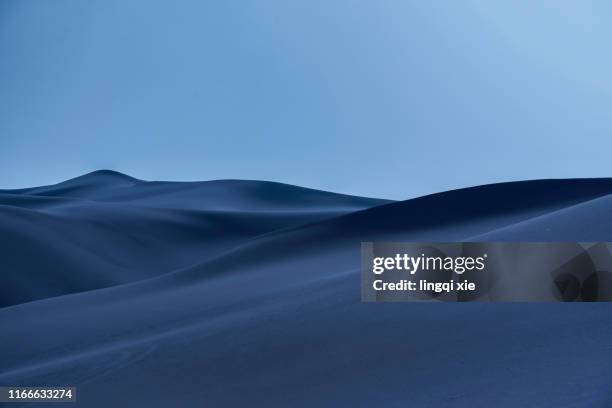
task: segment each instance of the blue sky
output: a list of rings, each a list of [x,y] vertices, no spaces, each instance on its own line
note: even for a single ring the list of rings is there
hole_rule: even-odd
[[[401,199],[464,186],[521,179],[611,176],[612,140],[612,6],[607,2],[517,1],[231,1],[3,1],[0,5],[0,189],[48,184],[106,167],[144,179],[185,180],[236,178],[273,180],[346,193]]]

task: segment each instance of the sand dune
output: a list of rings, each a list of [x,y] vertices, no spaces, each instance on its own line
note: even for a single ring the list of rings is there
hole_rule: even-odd
[[[542,241],[609,240],[612,236],[612,179],[552,180],[497,184],[453,191],[401,202],[359,198],[265,182],[220,181],[196,183],[150,183],[112,172],[96,172],[53,186],[0,192],[0,227],[4,267],[0,314],[0,384],[69,384],[78,386],[80,407],[248,406],[364,406],[431,407],[516,406],[558,407],[609,406],[612,402],[609,391],[612,326],[608,324],[609,304],[364,304],[360,302],[359,242],[366,241],[538,240]]]
[[[3,284],[0,288],[0,306],[7,306],[48,297],[95,289],[144,279],[198,263],[254,237],[273,231],[318,221],[383,203],[388,201],[340,195],[276,183],[247,181],[217,181],[197,183],[145,182],[116,172],[99,171],[51,186],[18,190],[0,190],[0,234],[4,250],[8,254],[3,263]]]

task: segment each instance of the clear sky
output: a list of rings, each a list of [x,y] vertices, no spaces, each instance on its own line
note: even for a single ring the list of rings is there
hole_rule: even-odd
[[[612,176],[612,6],[611,2],[565,1],[264,1],[112,1],[0,1],[0,189],[52,183],[101,168],[114,169],[143,179],[188,180],[235,178],[273,180],[340,192],[399,199],[471,185],[520,179]]]

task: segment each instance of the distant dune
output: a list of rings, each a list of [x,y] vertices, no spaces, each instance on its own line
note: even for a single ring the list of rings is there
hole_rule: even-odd
[[[145,182],[113,171],[97,171],[56,185],[18,190],[0,190],[0,234],[3,250],[10,255],[3,260],[3,283],[0,287],[0,306],[7,306],[44,298],[110,286],[144,279],[202,262],[214,255],[265,233],[306,224],[382,204],[389,201],[341,195],[276,183],[256,181],[225,180],[204,182]]]
[[[56,185],[15,190],[0,190],[0,253],[2,261],[0,295],[0,385],[70,384],[78,387],[78,406],[93,407],[363,406],[422,407],[610,407],[612,325],[608,324],[610,304],[365,304],[360,302],[359,249],[360,241],[612,241],[612,179],[543,180],[498,184],[451,191],[400,202],[349,196],[264,181],[146,182],[116,172],[98,171]]]

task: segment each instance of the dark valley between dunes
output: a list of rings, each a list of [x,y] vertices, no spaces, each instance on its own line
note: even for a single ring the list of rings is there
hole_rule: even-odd
[[[369,304],[360,302],[360,243],[364,241],[542,241],[612,241],[612,179],[539,180],[486,185],[444,192],[404,201],[363,198],[266,181],[222,180],[198,182],[149,182],[104,169],[54,185],[0,191],[0,385],[68,385],[78,387],[78,407],[220,407],[257,405],[274,406],[389,406],[606,407],[612,405],[610,360],[612,356],[612,306],[608,303],[579,304],[447,304],[443,303]]]

